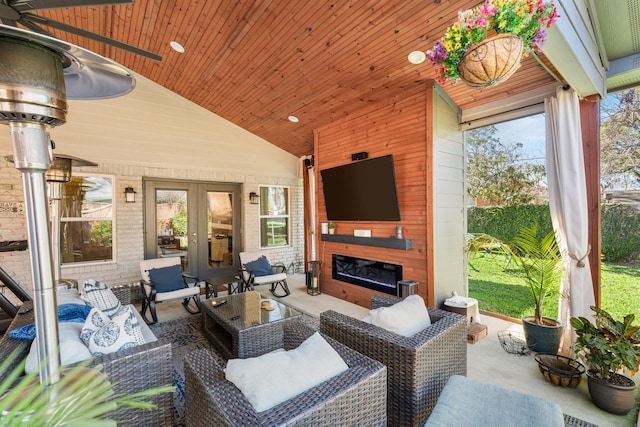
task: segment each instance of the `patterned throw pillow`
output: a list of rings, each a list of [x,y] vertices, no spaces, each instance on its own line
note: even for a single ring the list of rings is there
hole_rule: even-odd
[[[109,286],[104,283],[91,279],[84,281],[82,290],[81,299],[91,306],[97,308],[107,314],[110,318],[120,311],[121,308],[121,304]]]
[[[91,310],[81,330],[80,337],[87,347],[88,343],[92,335],[98,330],[102,328],[106,325],[111,322],[111,318],[99,309],[94,307]]]
[[[132,311],[132,306],[129,305],[122,308],[110,321],[100,328],[94,331],[89,338],[87,345],[89,349],[94,356],[100,356],[142,344],[145,342],[138,319]]]

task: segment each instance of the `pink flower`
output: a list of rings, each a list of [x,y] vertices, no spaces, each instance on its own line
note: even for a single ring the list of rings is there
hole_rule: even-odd
[[[487,19],[482,17],[478,17],[475,22],[475,24],[482,28],[486,28],[488,25],[488,21]]]
[[[491,3],[489,3],[485,1],[480,10],[481,14],[484,17],[493,16],[497,13],[497,8]]]

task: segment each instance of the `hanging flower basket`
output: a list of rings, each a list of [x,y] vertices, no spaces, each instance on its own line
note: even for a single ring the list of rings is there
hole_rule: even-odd
[[[472,9],[458,12],[458,19],[445,32],[444,36],[434,44],[434,48],[425,52],[436,69],[436,80],[443,85],[448,79],[455,80],[462,79],[471,86],[481,88],[493,86],[507,79],[518,69],[521,58],[531,52],[540,52],[546,39],[546,30],[559,18],[553,1],[537,0],[485,0],[482,4]]]
[[[506,80],[519,68],[522,56],[523,48],[523,40],[518,36],[508,33],[503,33],[487,38],[466,51],[458,65],[457,69],[460,79],[470,86],[478,88],[485,88],[493,86]]]

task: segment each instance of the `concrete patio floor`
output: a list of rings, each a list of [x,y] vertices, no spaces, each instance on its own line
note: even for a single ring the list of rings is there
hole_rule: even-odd
[[[590,399],[585,375],[576,388],[560,387],[547,382],[539,371],[533,354],[520,356],[507,353],[499,343],[498,332],[507,330],[521,332],[521,326],[507,321],[486,315],[480,315],[480,323],[488,326],[488,335],[474,344],[468,344],[468,363],[467,376],[474,379],[524,393],[549,399],[559,404],[565,413],[603,427],[625,427],[640,426],[637,407],[625,416],[617,416],[601,410],[594,405]],[[304,274],[289,275],[288,282],[292,295],[279,299],[300,310],[316,316],[326,310],[331,309],[360,319],[368,314],[368,309],[350,303],[324,294],[313,296],[306,294]],[[182,317],[190,316],[178,302],[158,304],[159,321],[166,321]],[[271,297],[267,285],[256,289],[262,293]],[[636,383],[640,383],[640,373],[635,376]],[[505,410],[517,410],[517,408],[501,408]]]

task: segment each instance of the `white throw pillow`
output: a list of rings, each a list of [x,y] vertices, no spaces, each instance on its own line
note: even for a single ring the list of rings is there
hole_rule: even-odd
[[[145,342],[138,319],[131,310],[131,305],[123,307],[121,311],[114,315],[109,322],[97,330],[89,337],[87,346],[93,355],[100,356],[142,344]]]
[[[122,306],[120,302],[108,285],[101,282],[90,279],[85,281],[83,285],[81,297],[86,303],[92,307],[98,308],[110,317],[112,317],[119,312]]]
[[[238,387],[257,412],[265,411],[347,370],[347,366],[340,356],[320,334],[316,332],[295,349],[287,351],[269,353],[255,358],[228,360],[225,371],[226,379]]]
[[[93,357],[89,350],[80,339],[80,332],[82,327],[82,323],[70,322],[62,322],[58,324],[60,348],[61,365],[64,366],[82,361]],[[31,349],[26,360],[25,373],[38,372],[38,356],[37,358],[36,340],[32,341]]]
[[[418,295],[411,295],[403,300],[391,306],[378,308],[370,311],[371,323],[378,326],[406,337],[411,336],[431,325],[430,317],[423,299]]]

